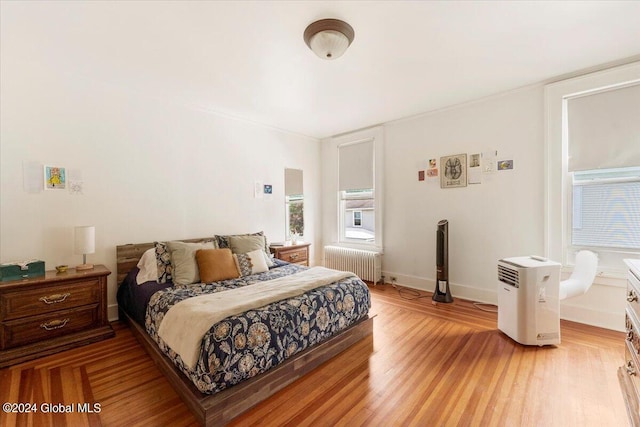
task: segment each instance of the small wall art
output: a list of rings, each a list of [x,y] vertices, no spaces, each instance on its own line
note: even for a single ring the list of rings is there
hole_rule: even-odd
[[[418,180],[420,181],[424,181],[425,179],[425,172],[424,170],[420,170],[419,172],[418,170]]]
[[[486,151],[481,154],[482,164],[482,173],[496,173],[496,166],[497,150],[489,150],[491,151]]]
[[[437,163],[436,159],[429,159],[429,165],[427,171],[427,176],[431,178],[439,176],[438,175]]]
[[[508,170],[512,170],[513,168],[513,160],[509,159],[511,160],[501,160],[497,162],[498,167],[496,168],[500,171]]]
[[[468,184],[480,184],[482,175],[481,166],[481,156],[478,152],[477,154],[469,154]]]
[[[445,156],[440,158],[440,164],[443,171],[441,175],[441,188],[467,187],[467,153],[450,156]]]
[[[49,190],[66,189],[66,173],[65,168],[61,167],[49,166],[44,166],[44,186],[45,190]]]

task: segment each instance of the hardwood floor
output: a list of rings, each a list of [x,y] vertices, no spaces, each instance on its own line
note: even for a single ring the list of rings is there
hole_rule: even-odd
[[[412,300],[402,299],[391,285],[371,287],[373,299],[374,336],[364,340],[233,421],[236,426],[263,425],[314,426],[318,425],[497,426],[627,426],[627,418],[615,371],[623,363],[624,333],[562,321],[562,343],[556,347],[526,347],[515,343],[496,329],[496,314],[479,310],[469,302],[456,299],[453,304],[432,305],[430,297]],[[198,424],[124,324],[115,322],[116,338],[0,370],[0,402],[35,403],[39,412],[19,415],[0,412],[0,425],[184,426]],[[43,413],[48,404],[72,405],[73,413]],[[78,404],[89,404],[84,413],[79,413]]]

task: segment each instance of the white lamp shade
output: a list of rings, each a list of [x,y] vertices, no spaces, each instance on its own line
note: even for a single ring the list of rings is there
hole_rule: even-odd
[[[95,226],[79,226],[75,228],[75,242],[74,246],[76,254],[90,254],[95,252]]]

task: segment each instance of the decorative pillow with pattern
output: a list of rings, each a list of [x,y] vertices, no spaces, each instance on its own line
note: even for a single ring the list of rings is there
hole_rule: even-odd
[[[265,272],[269,270],[269,268],[266,262],[263,251],[260,249],[244,254],[235,254],[233,255],[240,273],[242,277],[254,274]]]
[[[215,238],[219,248],[230,248],[229,237],[234,236],[261,236],[265,237],[264,245],[264,249],[268,254],[269,250],[267,240],[265,235],[263,231],[259,231],[259,232],[243,234],[229,235],[216,235]]]
[[[171,257],[166,242],[154,242],[155,248],[156,260],[158,272],[157,273],[157,283],[164,283],[172,281],[172,272]]]

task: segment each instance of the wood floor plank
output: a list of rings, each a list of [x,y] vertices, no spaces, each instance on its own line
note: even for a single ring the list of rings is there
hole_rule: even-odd
[[[527,347],[516,343],[496,329],[497,314],[481,310],[469,302],[456,299],[455,303],[432,305],[429,295],[406,300],[390,285],[371,286],[373,304],[371,314],[376,315],[373,336],[366,338],[234,420],[233,426],[277,425],[282,426],[391,426],[395,425],[528,426],[620,426],[628,424],[616,373],[624,358],[624,333],[561,321],[562,343],[556,347]],[[24,414],[0,413],[0,426],[26,425],[121,426],[194,426],[198,423],[124,324],[116,322],[114,338],[0,370],[0,399],[4,402],[23,402],[77,404],[100,403],[100,413],[38,413]],[[402,291],[403,296],[414,295],[408,291]]]

